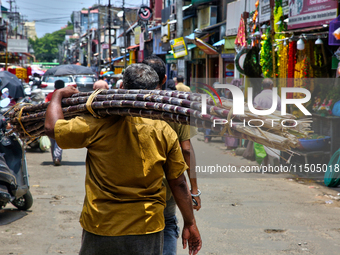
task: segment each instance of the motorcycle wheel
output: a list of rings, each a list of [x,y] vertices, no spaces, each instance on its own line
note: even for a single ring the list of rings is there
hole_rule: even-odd
[[[28,190],[26,194],[19,198],[12,201],[12,204],[17,208],[20,210],[28,210],[33,204],[33,199],[32,195],[29,190]]]

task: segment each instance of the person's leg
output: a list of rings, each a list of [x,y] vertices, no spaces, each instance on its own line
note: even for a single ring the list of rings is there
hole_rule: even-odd
[[[179,236],[179,228],[177,224],[178,222],[176,216],[174,215],[173,217],[169,218],[168,217],[165,221],[166,226],[164,230],[164,238],[163,255],[176,255],[177,253],[177,240]]]
[[[50,138],[51,144],[51,149],[52,159],[54,163],[55,166],[59,166],[61,164],[62,154],[62,150],[58,145],[54,139]]]
[[[162,254],[163,244],[163,231],[161,231],[156,233],[141,235],[111,236],[101,236],[93,234],[83,230],[81,249],[80,250],[79,255],[118,255],[158,255]]]
[[[210,134],[211,136],[212,130],[210,129],[206,129],[205,132],[205,137],[204,135],[205,141],[206,143],[210,141],[211,139]]]
[[[168,200],[167,201],[167,205],[164,211],[165,224],[164,233],[164,238],[163,255],[176,255],[177,251],[177,240],[179,236],[179,228],[177,224],[178,222],[176,216],[176,203],[173,196]]]

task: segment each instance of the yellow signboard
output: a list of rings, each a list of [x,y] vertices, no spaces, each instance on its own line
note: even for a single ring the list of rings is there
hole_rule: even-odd
[[[188,55],[188,54],[184,39],[185,38],[181,37],[170,41],[170,44],[173,52],[174,58],[180,58],[185,56]]]
[[[141,28],[142,27],[138,26],[134,28],[135,43],[137,46],[140,42],[140,40]]]

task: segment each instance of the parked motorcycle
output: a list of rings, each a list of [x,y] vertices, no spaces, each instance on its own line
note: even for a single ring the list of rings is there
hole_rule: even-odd
[[[33,205],[33,198],[29,189],[29,185],[25,151],[23,147],[23,143],[19,137],[13,132],[7,132],[8,130],[7,122],[4,116],[0,114],[0,208],[5,207],[8,203],[12,203],[16,207],[21,210],[28,210]],[[3,108],[5,104],[1,101],[0,104]]]

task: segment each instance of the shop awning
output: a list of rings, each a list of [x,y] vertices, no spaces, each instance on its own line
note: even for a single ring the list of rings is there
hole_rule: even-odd
[[[225,39],[223,39],[213,44],[214,47],[220,46],[225,44]]]
[[[226,20],[223,21],[218,23],[210,26],[208,27],[203,28],[202,31],[205,31],[213,29],[221,26],[222,25],[226,24]]]
[[[193,50],[191,49],[198,47],[194,44],[187,44],[187,50]],[[170,52],[169,50],[169,54],[173,54],[173,53],[172,49]]]
[[[127,47],[127,50],[135,49],[135,48],[139,47],[139,43],[138,45],[134,45]]]
[[[195,33],[191,33],[190,35],[184,37],[187,39],[192,40],[196,39],[195,38]]]
[[[184,16],[183,20],[185,20],[195,16],[195,14],[191,14],[191,15]],[[168,22],[168,24],[172,24],[177,23],[177,20],[172,20]]]
[[[184,11],[188,9],[188,8],[192,7],[192,4],[185,6],[182,7],[183,12]]]
[[[225,38],[225,41],[224,48],[227,49],[235,50],[235,42],[236,36],[233,36]]]
[[[195,43],[197,47],[198,47],[204,52],[209,55],[213,55],[218,54],[218,53],[215,48],[207,43],[204,42],[198,38],[196,38],[193,42]]]
[[[120,60],[124,58],[124,56],[119,56],[121,57],[118,57],[114,59],[111,60],[111,62],[114,62]],[[126,57],[130,55],[128,54],[125,55]]]

